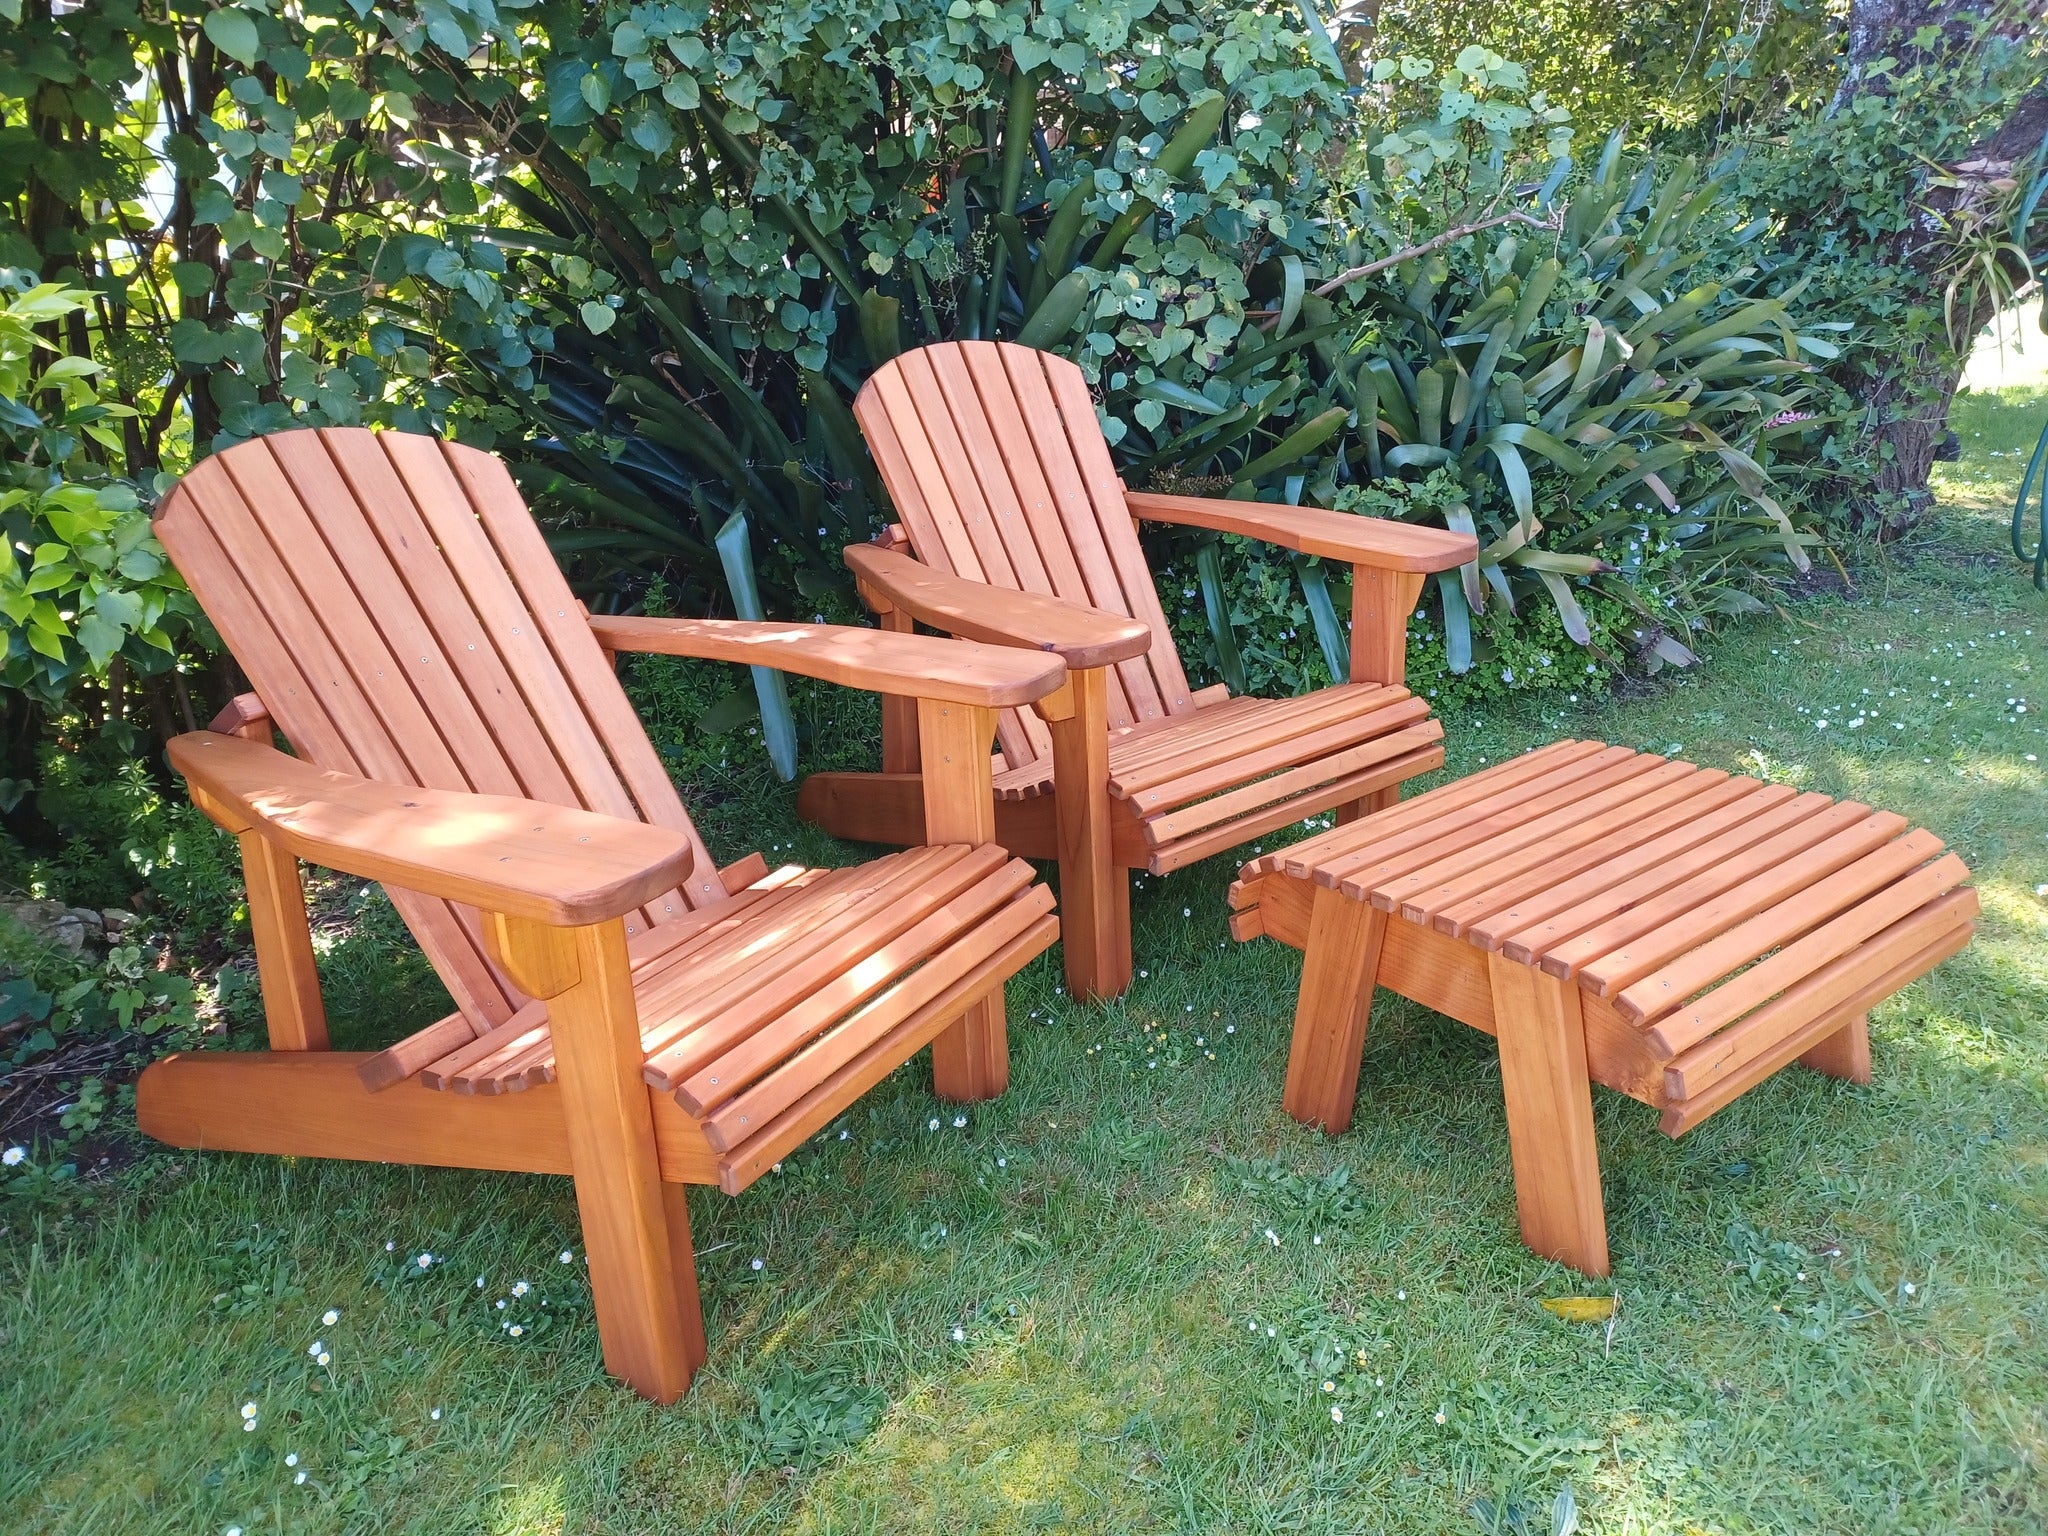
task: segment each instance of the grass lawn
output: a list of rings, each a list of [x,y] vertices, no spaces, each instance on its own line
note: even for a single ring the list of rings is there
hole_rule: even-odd
[[[1363,1067],[1358,1128],[1332,1141],[1293,1125],[1278,1104],[1299,957],[1225,937],[1226,858],[1138,891],[1138,984],[1114,1007],[1072,1006],[1042,961],[1011,990],[1013,1088],[957,1125],[916,1063],[745,1198],[691,1192],[711,1339],[711,1365],[680,1406],[652,1408],[600,1376],[568,1181],[156,1151],[76,1221],[0,1235],[0,1526],[9,1532],[1104,1531],[1481,1532],[1475,1499],[1547,1513],[1568,1481],[1588,1532],[2039,1532],[2048,1528],[2048,908],[2048,605],[2003,551],[2003,521],[2048,389],[1967,396],[1941,516],[1909,547],[1853,568],[1855,585],[1721,635],[1698,676],[1560,711],[1535,704],[1447,722],[1455,771],[1560,735],[1596,736],[1901,809],[1952,843],[1975,868],[1986,915],[1975,946],[1877,1011],[1872,1089],[1789,1070],[1678,1143],[1658,1136],[1652,1111],[1603,1091],[1596,1096],[1619,1309],[1612,1327],[1562,1322],[1537,1304],[1587,1287],[1518,1244],[1496,1061],[1486,1037],[1383,995]],[[376,941],[336,958],[339,1024],[382,1037],[432,1004]],[[785,796],[706,824],[724,857],[750,815],[784,854],[828,862],[847,853],[796,822]]]

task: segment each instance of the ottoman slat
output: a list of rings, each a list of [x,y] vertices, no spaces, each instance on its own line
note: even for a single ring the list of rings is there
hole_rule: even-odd
[[[1664,1133],[1681,1135],[1793,1060],[1830,1075],[1869,1081],[1867,1010],[1966,945],[1979,907],[1962,860],[1897,814],[1598,743],[1562,741],[1246,864],[1229,892],[1234,937],[1271,937],[1306,951],[1283,1103],[1294,1117],[1339,1132],[1350,1123],[1374,986],[1386,987],[1498,1037],[1522,1233],[1531,1248],[1598,1275],[1609,1265],[1588,1091],[1596,1081],[1658,1108]]]

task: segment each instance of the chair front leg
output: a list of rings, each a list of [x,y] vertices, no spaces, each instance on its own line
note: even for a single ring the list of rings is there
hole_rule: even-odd
[[[1406,627],[1419,599],[1423,582],[1423,573],[1391,570],[1361,564],[1354,566],[1353,579],[1351,653],[1351,681],[1398,685],[1405,683]]]
[[[921,762],[926,844],[987,844],[996,841],[991,759],[996,727],[996,711],[984,707],[922,699],[917,701],[917,723]],[[1008,1086],[1006,1018],[1003,989],[996,987],[932,1042],[935,1089],[943,1099],[975,1101],[996,1097]]]
[[[648,1087],[642,1079],[643,1052],[621,919],[581,928],[558,928],[500,914],[485,914],[484,931],[492,956],[520,988],[547,1002],[570,1161],[588,1259],[593,1299],[605,1367],[645,1397],[667,1404],[683,1394],[705,1352],[687,1215],[680,1186],[668,1189],[661,1180]]]
[[[882,770],[885,774],[913,774],[919,771],[921,755],[916,701],[897,695],[883,695],[881,700]],[[881,628],[892,632],[913,633],[915,627],[910,615],[895,607],[881,607],[877,609]],[[862,589],[872,604],[880,601]]]
[[[328,1050],[329,1037],[312,945],[299,862],[291,852],[269,840],[258,828],[236,834],[243,860],[253,942],[270,1046],[275,1051]]]
[[[1064,969],[1068,988],[1077,1000],[1090,1001],[1122,995],[1132,980],[1128,875],[1113,860],[1109,793],[1107,673],[1103,667],[1069,673],[1070,711],[1046,712],[1053,751]]]
[[[1396,686],[1405,684],[1407,626],[1421,595],[1424,578],[1422,573],[1395,571],[1355,564],[1353,578],[1350,681]],[[1395,784],[1337,808],[1336,822],[1341,826],[1399,802],[1401,787]]]

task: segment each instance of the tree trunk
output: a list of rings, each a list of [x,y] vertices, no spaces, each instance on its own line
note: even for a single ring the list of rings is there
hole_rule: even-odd
[[[1884,370],[1863,376],[1860,391],[1879,453],[1879,466],[1856,520],[1883,538],[1895,537],[1918,523],[1931,507],[1930,474],[1948,437],[1948,411],[1960,381],[1971,339],[1992,319],[1996,300],[1987,285],[1970,284],[1958,289],[1958,310],[1949,322],[1950,337],[1939,335],[1888,361]],[[1915,37],[1930,28],[1953,42],[1981,15],[1982,0],[1850,0],[1842,80],[1827,111],[1831,117],[1867,92],[1885,92],[1891,70],[1870,71],[1880,59],[1907,61],[1924,54]],[[1996,203],[2009,194],[2015,170],[2041,143],[2048,126],[2048,92],[2037,91],[2022,99],[2004,122],[1992,125],[1969,152],[1941,170],[1951,184],[1932,189],[1923,201],[1932,214],[1952,218]],[[1951,253],[1930,217],[1899,238],[1889,256],[1890,264],[1913,271],[1931,309],[1942,311],[1948,280],[1943,268]],[[2040,22],[2041,0],[2011,0],[2004,30],[2014,35]]]

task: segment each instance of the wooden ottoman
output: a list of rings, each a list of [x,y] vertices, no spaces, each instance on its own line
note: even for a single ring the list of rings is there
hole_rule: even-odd
[[[1350,1122],[1375,984],[1497,1036],[1522,1237],[1532,1250],[1598,1276],[1610,1268],[1589,1090],[1593,1080],[1659,1108],[1664,1133],[1680,1136],[1791,1061],[1861,1083],[1871,1077],[1866,1010],[1966,945],[1979,904],[1962,860],[1898,815],[1597,742],[1561,741],[1246,864],[1230,893],[1234,937],[1269,936],[1306,951],[1283,1104],[1293,1117],[1338,1133]]]

